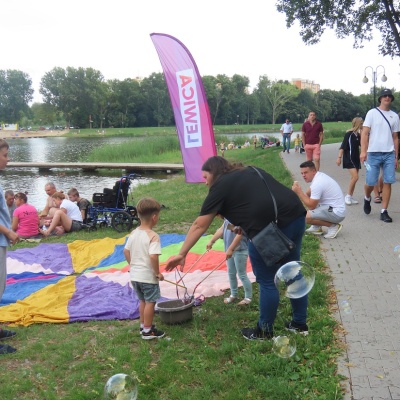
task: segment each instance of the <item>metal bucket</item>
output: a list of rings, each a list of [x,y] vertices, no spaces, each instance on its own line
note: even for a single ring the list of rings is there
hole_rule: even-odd
[[[192,301],[188,304],[185,304],[182,300],[177,299],[163,302],[157,304],[156,308],[160,316],[161,321],[168,325],[179,324],[186,322],[192,319],[193,315],[193,309],[194,301]]]

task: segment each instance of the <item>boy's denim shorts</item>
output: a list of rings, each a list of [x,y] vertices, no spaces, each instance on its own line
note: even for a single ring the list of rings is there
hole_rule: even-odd
[[[154,303],[161,297],[160,295],[160,291],[159,284],[144,283],[140,282],[132,281],[132,284],[135,291],[139,300],[147,302]]]

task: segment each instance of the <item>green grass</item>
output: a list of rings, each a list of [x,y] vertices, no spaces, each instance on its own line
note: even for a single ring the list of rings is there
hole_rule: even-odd
[[[110,129],[106,130],[106,136],[120,135],[131,136],[134,140],[117,145],[105,145],[100,148],[95,149],[84,161],[94,162],[96,161],[111,162],[132,162],[132,161],[144,163],[182,163],[182,157],[180,151],[178,138],[175,129],[170,128],[140,128]],[[215,139],[216,143],[226,142],[226,146],[231,140],[237,145],[243,145],[249,138],[243,135],[245,133],[257,132],[262,133],[275,132],[279,132],[280,125],[248,125],[234,126],[219,126],[215,127]],[[351,123],[341,122],[325,124],[324,144],[329,143],[340,142],[344,135],[345,131],[351,127]],[[95,130],[82,130],[80,136],[84,136],[89,137],[95,134],[98,135]],[[234,139],[228,140],[227,134],[236,134]],[[301,130],[301,124],[294,124],[295,130]]]
[[[302,260],[310,264],[316,272],[316,282],[310,294],[308,321],[311,335],[305,337],[295,336],[297,351],[290,359],[281,359],[272,353],[272,341],[248,342],[239,333],[240,328],[255,325],[258,318],[258,284],[253,284],[254,300],[249,307],[243,308],[224,304],[221,297],[208,298],[202,306],[194,308],[194,320],[179,326],[164,325],[157,315],[155,321],[171,340],[142,341],[138,333],[138,321],[106,321],[68,324],[42,324],[15,328],[19,335],[9,343],[18,348],[17,354],[1,357],[2,371],[0,378],[1,400],[102,399],[104,386],[109,377],[117,373],[136,374],[139,380],[139,399],[153,400],[198,399],[289,399],[325,399],[330,400],[343,398],[340,382],[341,377],[337,375],[336,359],[342,348],[335,335],[337,324],[329,310],[336,300],[329,273],[321,256],[318,238],[307,236],[303,240]],[[202,184],[186,184],[181,173],[166,181],[142,185],[134,190],[134,202],[145,196],[153,196],[166,206],[156,229],[158,233],[185,233],[197,214],[208,189]],[[292,180],[289,173],[283,166],[277,149],[259,149],[235,149],[224,153],[228,159],[262,167],[286,185],[290,185]],[[88,240],[97,238],[124,236],[109,228],[92,233],[80,232],[49,239],[49,243],[62,242],[66,243],[78,239]],[[290,304],[287,298],[282,298],[275,327],[276,335],[285,334],[282,321],[290,319]],[[208,230],[212,234],[220,224],[217,220]]]
[[[170,126],[169,127],[123,128],[105,128],[103,136],[131,136],[147,138],[148,137],[171,136],[176,136],[176,126]],[[282,124],[258,124],[256,125],[218,125],[214,126],[214,131],[215,135],[239,134],[258,133],[278,133]],[[324,122],[323,124],[326,135],[339,134],[343,137],[346,130],[351,128],[351,122]],[[80,129],[78,134],[76,130],[72,130],[65,135],[70,136],[75,136],[84,137],[93,136],[98,137],[99,133],[97,129]],[[293,123],[294,131],[301,131],[302,123]]]

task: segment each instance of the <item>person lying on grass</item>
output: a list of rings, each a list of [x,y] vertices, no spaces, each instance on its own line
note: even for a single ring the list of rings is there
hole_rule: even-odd
[[[55,211],[54,215],[49,226],[48,226],[47,230],[42,229],[38,230],[45,236],[49,236],[54,230],[57,235],[64,232],[74,232],[78,231],[82,229],[82,215],[80,211],[78,206],[70,200],[66,199],[64,193],[56,192],[52,196],[55,206],[60,209]]]

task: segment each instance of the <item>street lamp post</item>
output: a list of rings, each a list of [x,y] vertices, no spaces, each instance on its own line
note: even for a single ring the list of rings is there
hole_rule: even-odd
[[[237,115],[237,125],[239,125],[239,115]]]
[[[369,81],[366,75],[366,71],[369,67],[370,68],[372,73],[373,87],[373,109],[376,105],[376,86],[378,73],[378,69],[381,67],[383,70],[383,74],[382,79],[381,77],[382,82],[386,82],[387,78],[385,74],[385,69],[382,65],[378,65],[374,71],[373,67],[369,66],[366,67],[364,73],[363,83],[367,83]]]

